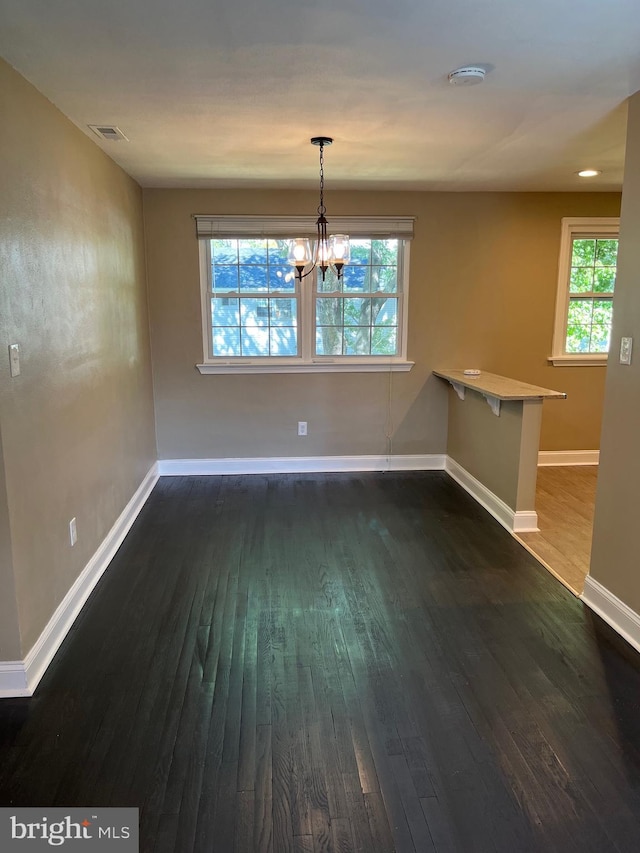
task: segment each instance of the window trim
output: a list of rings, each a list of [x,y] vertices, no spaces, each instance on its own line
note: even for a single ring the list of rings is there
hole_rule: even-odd
[[[605,236],[619,238],[620,217],[564,217],[561,221],[561,237],[558,267],[558,277],[552,346],[552,353],[547,360],[555,366],[606,366],[608,359],[608,353],[566,353],[565,347],[570,296],[569,285],[573,239],[577,237],[594,238]]]
[[[400,353],[394,356],[313,356],[315,328],[313,300],[316,296],[311,276],[300,284],[296,282],[299,316],[312,322],[300,323],[300,355],[296,357],[213,357],[210,348],[211,326],[210,319],[210,240],[219,237],[281,237],[299,233],[295,228],[315,228],[315,219],[308,217],[248,217],[238,216],[220,217],[197,215],[195,219],[199,246],[200,292],[203,360],[195,366],[201,374],[314,373],[408,372],[415,364],[407,359],[409,271],[410,247],[414,218],[407,217],[331,217],[332,231],[339,226],[352,237],[391,238],[401,241],[398,266],[400,315],[398,329],[401,339]]]

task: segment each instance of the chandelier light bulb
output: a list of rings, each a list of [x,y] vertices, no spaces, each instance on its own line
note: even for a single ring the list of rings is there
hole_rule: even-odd
[[[349,237],[346,235],[332,235],[330,238],[330,243],[331,247],[330,252],[334,264],[340,263],[345,264],[349,262],[350,252]]]
[[[300,272],[308,265],[312,262],[312,254],[309,240],[305,238],[298,238],[290,242],[288,257],[288,262],[295,267]]]

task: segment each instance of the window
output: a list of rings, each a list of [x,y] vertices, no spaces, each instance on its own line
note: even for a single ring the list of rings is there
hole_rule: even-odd
[[[344,233],[351,231],[351,259],[340,280],[329,270],[323,279],[318,268],[298,283],[294,269],[287,261],[289,239],[315,227],[315,220],[266,217],[258,220],[262,234],[256,234],[256,217],[200,217],[195,217],[200,244],[204,359],[198,367],[202,373],[283,372],[409,370],[413,364],[406,361],[406,323],[409,241],[413,228],[413,220],[381,220],[376,217],[355,222],[338,219]],[[399,233],[388,234],[390,224]],[[364,228],[374,233],[363,235]]]
[[[550,360],[556,365],[589,365],[606,363],[610,343],[618,245],[619,218],[566,218],[562,220],[562,229],[553,349]]]
[[[399,273],[401,269],[401,241],[395,239],[379,240],[361,238],[351,240],[351,257],[349,265],[344,268],[343,279],[339,282],[331,271],[323,282],[320,274],[314,275],[315,323],[315,356],[352,356],[391,357],[399,355],[402,283]]]
[[[297,299],[293,269],[287,264],[287,246],[284,240],[222,238],[210,240],[207,247],[208,295],[211,316],[208,349],[211,358],[255,358],[285,356],[296,356],[298,352]]]

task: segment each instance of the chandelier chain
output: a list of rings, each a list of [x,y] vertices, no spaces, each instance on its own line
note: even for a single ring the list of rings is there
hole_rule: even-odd
[[[322,216],[326,213],[326,208],[324,204],[324,146],[321,142],[319,146],[320,150],[319,154],[320,168],[320,203],[318,207],[318,214]]]

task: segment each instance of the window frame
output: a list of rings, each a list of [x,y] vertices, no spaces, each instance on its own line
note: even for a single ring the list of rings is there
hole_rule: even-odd
[[[561,219],[561,237],[558,267],[558,277],[552,346],[552,353],[548,360],[555,366],[606,366],[608,359],[608,353],[568,353],[565,348],[566,342],[570,296],[570,281],[573,240],[582,238],[586,239],[609,238],[619,239],[620,217],[566,217]]]
[[[312,235],[316,220],[309,217],[225,217],[195,216],[199,241],[200,293],[203,359],[196,367],[201,374],[311,373],[320,372],[407,372],[415,363],[407,359],[408,313],[407,308],[409,289],[410,242],[413,232],[413,218],[403,217],[332,217],[330,230],[349,234],[353,238],[382,239],[386,238],[399,240],[398,265],[398,354],[391,356],[314,355],[316,327],[315,306],[316,293],[315,272],[296,284],[295,292],[298,314],[298,356],[257,356],[253,357],[233,356],[213,356],[211,349],[211,239],[226,237],[237,239],[260,237],[288,238],[305,233]]]

